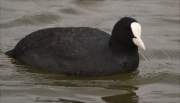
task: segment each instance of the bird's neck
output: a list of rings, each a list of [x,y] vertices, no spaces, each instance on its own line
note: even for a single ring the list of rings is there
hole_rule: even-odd
[[[109,41],[109,44],[112,49],[117,50],[124,50],[135,49],[136,50],[137,49],[138,51],[138,47],[134,45],[133,46],[131,42],[128,42],[128,40],[125,40],[121,38],[115,38],[115,36],[111,35],[111,37]]]

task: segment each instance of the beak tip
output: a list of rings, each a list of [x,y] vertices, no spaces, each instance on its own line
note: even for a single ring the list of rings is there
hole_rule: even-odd
[[[140,39],[142,38],[133,38],[133,40],[134,44],[141,48],[141,49],[145,50],[145,46],[142,40]]]
[[[145,50],[146,50],[145,46],[143,46],[142,49]]]
[[[145,51],[146,50],[145,47],[138,47]]]

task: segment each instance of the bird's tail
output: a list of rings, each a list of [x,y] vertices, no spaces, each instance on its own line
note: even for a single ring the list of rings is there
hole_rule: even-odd
[[[4,53],[7,55],[11,57],[14,57],[14,52],[13,54],[14,49],[10,50]]]

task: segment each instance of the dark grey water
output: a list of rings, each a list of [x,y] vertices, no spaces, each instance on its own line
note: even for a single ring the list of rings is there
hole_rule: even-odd
[[[76,103],[80,103],[84,102],[89,103],[111,103],[115,102],[150,103],[180,103],[180,39],[179,32],[180,25],[179,20],[180,0],[109,0],[34,0],[0,0],[0,15],[0,41],[1,45],[0,54],[0,103]],[[82,26],[98,28],[110,33],[114,25],[120,18],[125,16],[129,16],[138,20],[142,26],[142,38],[146,46],[146,51],[139,51],[141,58],[140,65],[137,71],[127,74],[123,74],[101,77],[73,77],[57,74],[48,73],[16,63],[14,63],[3,53],[6,51],[12,49],[21,38],[30,33],[39,29],[50,27],[67,27],[72,26],[77,27]]]

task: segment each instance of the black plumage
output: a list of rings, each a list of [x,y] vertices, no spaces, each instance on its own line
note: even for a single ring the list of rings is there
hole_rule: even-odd
[[[138,47],[133,43],[132,38],[134,38],[132,31],[130,26],[132,22],[138,22],[133,19],[128,17],[124,17],[116,23],[114,27],[111,35],[105,32],[98,29],[86,27],[69,27],[63,28],[59,27],[55,28],[49,28],[36,31],[28,35],[18,42],[15,48],[5,53],[6,54],[14,58],[23,64],[36,68],[47,71],[52,72],[57,72],[69,75],[93,76],[106,75],[129,72],[138,68],[139,62]]]

